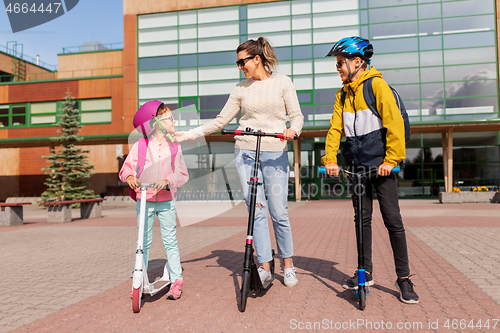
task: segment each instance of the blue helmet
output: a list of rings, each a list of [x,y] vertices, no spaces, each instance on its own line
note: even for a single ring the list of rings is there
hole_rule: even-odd
[[[358,36],[351,37],[346,37],[341,39],[335,44],[327,55],[327,56],[334,56],[339,55],[347,57],[360,57],[366,60],[370,64],[370,59],[374,53],[372,44],[370,44],[369,40]]]

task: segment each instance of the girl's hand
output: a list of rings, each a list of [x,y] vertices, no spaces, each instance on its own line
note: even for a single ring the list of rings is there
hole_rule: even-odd
[[[173,135],[173,139],[174,137],[175,142],[179,143],[185,141],[185,133],[181,131],[182,132],[175,132]]]
[[[151,183],[150,185],[152,185],[155,190],[159,191],[165,189],[165,187],[169,184],[168,180],[164,179],[165,180],[157,180]]]
[[[279,140],[284,141],[290,141],[294,140],[296,133],[294,130],[290,129],[286,129],[283,133],[283,138]]]
[[[135,176],[131,175],[126,178],[126,181],[128,185],[131,189],[135,189],[140,186],[140,182],[137,180]]]

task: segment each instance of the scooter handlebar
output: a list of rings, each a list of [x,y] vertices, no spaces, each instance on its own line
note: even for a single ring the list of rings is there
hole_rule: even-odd
[[[145,183],[141,183],[139,186],[139,188],[145,187],[143,188],[147,189],[151,189],[154,188],[154,184]],[[168,183],[167,185],[161,188],[160,190],[165,190],[170,191],[170,187]],[[129,185],[126,183],[125,183],[125,184]]]
[[[231,130],[223,129],[221,130],[221,134],[226,135],[243,135],[262,136],[273,137],[282,139],[283,137],[283,133],[267,133],[259,131],[253,131],[250,129],[248,127],[246,131],[240,130]],[[296,134],[295,133],[294,140],[298,140],[298,135]]]
[[[398,173],[400,172],[400,168],[401,167],[398,166],[394,167],[391,171],[391,173]],[[318,170],[319,173],[322,174],[326,174],[326,168],[324,167],[320,167]]]

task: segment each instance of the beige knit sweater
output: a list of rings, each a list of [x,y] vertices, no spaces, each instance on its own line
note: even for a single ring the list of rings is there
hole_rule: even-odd
[[[283,133],[287,124],[286,114],[288,113],[290,121],[290,128],[300,135],[304,120],[299,104],[295,88],[289,77],[272,73],[270,78],[259,81],[250,78],[240,82],[231,93],[224,107],[216,118],[198,127],[185,132],[185,140],[194,140],[200,137],[219,131],[229,124],[241,109],[241,116],[238,129],[244,130],[248,127],[252,129],[272,133]],[[276,138],[263,137],[261,144],[261,151],[287,151],[287,142]],[[236,148],[254,150],[256,146],[256,136],[235,136]]]

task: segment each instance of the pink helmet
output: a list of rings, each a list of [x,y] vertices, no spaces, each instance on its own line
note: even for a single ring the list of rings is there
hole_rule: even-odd
[[[159,108],[163,103],[160,101],[154,100],[146,103],[142,105],[136,113],[133,119],[133,126],[142,134],[146,137],[150,135],[153,129],[150,121],[155,117]]]

